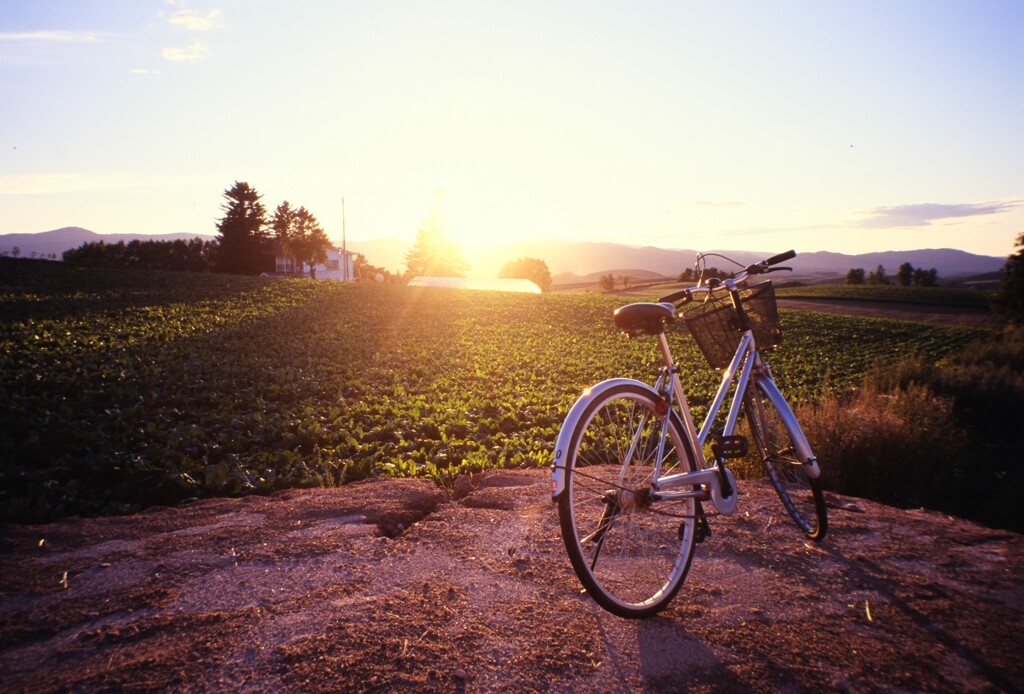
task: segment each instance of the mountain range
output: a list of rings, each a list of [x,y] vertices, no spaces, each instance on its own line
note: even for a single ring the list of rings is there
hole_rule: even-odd
[[[522,257],[540,258],[546,262],[553,276],[564,282],[604,273],[642,278],[673,277],[694,264],[695,250],[661,248],[610,243],[557,241],[552,240],[496,244],[465,249],[465,257],[473,275],[494,277],[506,261]],[[908,251],[884,251],[853,255],[822,251],[802,253],[785,264],[804,275],[844,275],[850,268],[863,268],[870,271],[881,265],[892,275],[904,261],[923,269],[935,268],[943,279],[987,274],[1000,271],[1006,261],[1005,257],[978,255],[955,249],[921,249]],[[5,234],[0,235],[0,255],[13,255],[16,247],[21,257],[60,257],[64,251],[89,242],[104,241],[110,243],[134,240],[166,240],[200,238],[211,240],[214,236],[198,234],[101,234],[79,227],[67,227],[46,232]],[[404,268],[404,257],[410,246],[410,242],[396,239],[377,239],[365,241],[354,240],[347,243],[348,249],[362,254],[374,265],[397,272]],[[774,253],[770,252],[735,251],[718,251],[742,264],[754,263]],[[730,263],[720,258],[709,258],[708,265],[726,269]]]
[[[495,276],[505,262],[521,257],[540,258],[546,262],[553,275],[566,282],[570,276],[582,278],[610,272],[635,278],[676,277],[685,269],[692,268],[697,252],[689,249],[674,249],[596,242],[536,241],[501,244],[466,250],[465,256],[473,274]],[[854,255],[823,251],[802,253],[785,265],[804,275],[844,276],[849,269],[859,267],[871,272],[881,264],[891,276],[906,261],[916,268],[936,269],[941,278],[965,277],[997,272],[1005,265],[1006,257],[978,255],[955,249],[922,249],[907,251],[884,251]],[[371,241],[350,241],[348,248],[364,255],[372,263],[393,271],[404,267],[404,257],[410,246],[408,242],[391,239],[378,239]],[[776,252],[730,251],[707,251],[722,254],[744,265],[763,260]],[[707,264],[724,269],[732,267],[727,260],[712,257]]]

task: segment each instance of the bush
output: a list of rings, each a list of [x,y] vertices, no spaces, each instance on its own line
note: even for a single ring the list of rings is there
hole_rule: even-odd
[[[796,413],[821,463],[826,489],[905,507],[926,506],[999,527],[1024,530],[1024,511],[1018,502],[1024,492],[1024,473],[1017,461],[1024,442],[1018,414],[1024,410],[1024,329],[1017,329],[971,344],[959,355],[936,366],[919,357],[907,359],[893,367],[874,369],[866,378],[864,387],[850,396],[824,395],[818,402],[799,405]]]

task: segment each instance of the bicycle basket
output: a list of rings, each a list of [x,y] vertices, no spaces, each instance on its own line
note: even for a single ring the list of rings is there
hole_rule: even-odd
[[[721,297],[695,305],[684,313],[684,320],[699,348],[713,368],[722,369],[729,365],[739,344],[741,335],[733,308],[727,296]],[[771,280],[741,290],[742,304],[750,322],[758,350],[765,350],[781,344],[781,335],[774,289]]]

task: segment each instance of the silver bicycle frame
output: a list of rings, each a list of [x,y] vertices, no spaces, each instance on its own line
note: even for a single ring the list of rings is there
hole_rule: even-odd
[[[696,428],[674,361],[665,332],[658,333],[658,342],[670,378],[673,396],[678,405],[677,409],[684,426],[684,432],[689,441],[698,469],[692,472],[682,473],[660,477],[660,470],[656,472],[652,490],[656,497],[662,500],[707,496],[704,492],[691,490],[694,485],[705,485],[712,490],[712,498],[718,507],[723,500],[720,490],[721,480],[719,469],[709,466],[704,455],[703,446],[733,381],[739,372],[739,379],[723,433],[730,436],[734,430],[742,403],[742,396],[749,382],[756,355],[752,333],[747,330],[742,336],[731,363],[725,370],[718,390],[700,430]],[[687,491],[671,491],[682,486],[690,487]]]

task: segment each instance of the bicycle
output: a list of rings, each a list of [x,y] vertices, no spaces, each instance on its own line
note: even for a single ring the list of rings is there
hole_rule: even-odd
[[[704,279],[708,255],[697,254],[698,284],[648,303],[633,303],[615,310],[614,321],[629,336],[655,335],[664,363],[653,386],[628,378],[612,378],[586,389],[569,411],[558,436],[554,452],[552,494],[557,505],[561,534],[574,570],[588,594],[604,609],[626,618],[643,618],[663,610],[678,592],[691,566],[695,545],[708,537],[711,531],[703,504],[710,501],[721,515],[732,515],[737,509],[737,481],[726,460],[747,457],[751,442],[736,432],[742,407],[753,446],[789,515],[808,538],[821,541],[827,530],[827,516],[820,480],[820,468],[794,414],[777,387],[761,350],[778,345],[781,339],[772,280],[748,286],[747,278],[791,268],[777,265],[797,255],[791,250],[748,266],[727,279]],[[723,371],[722,380],[699,431],[694,423],[665,332],[679,312],[711,366]],[[710,435],[730,388],[734,394],[720,434]]]

